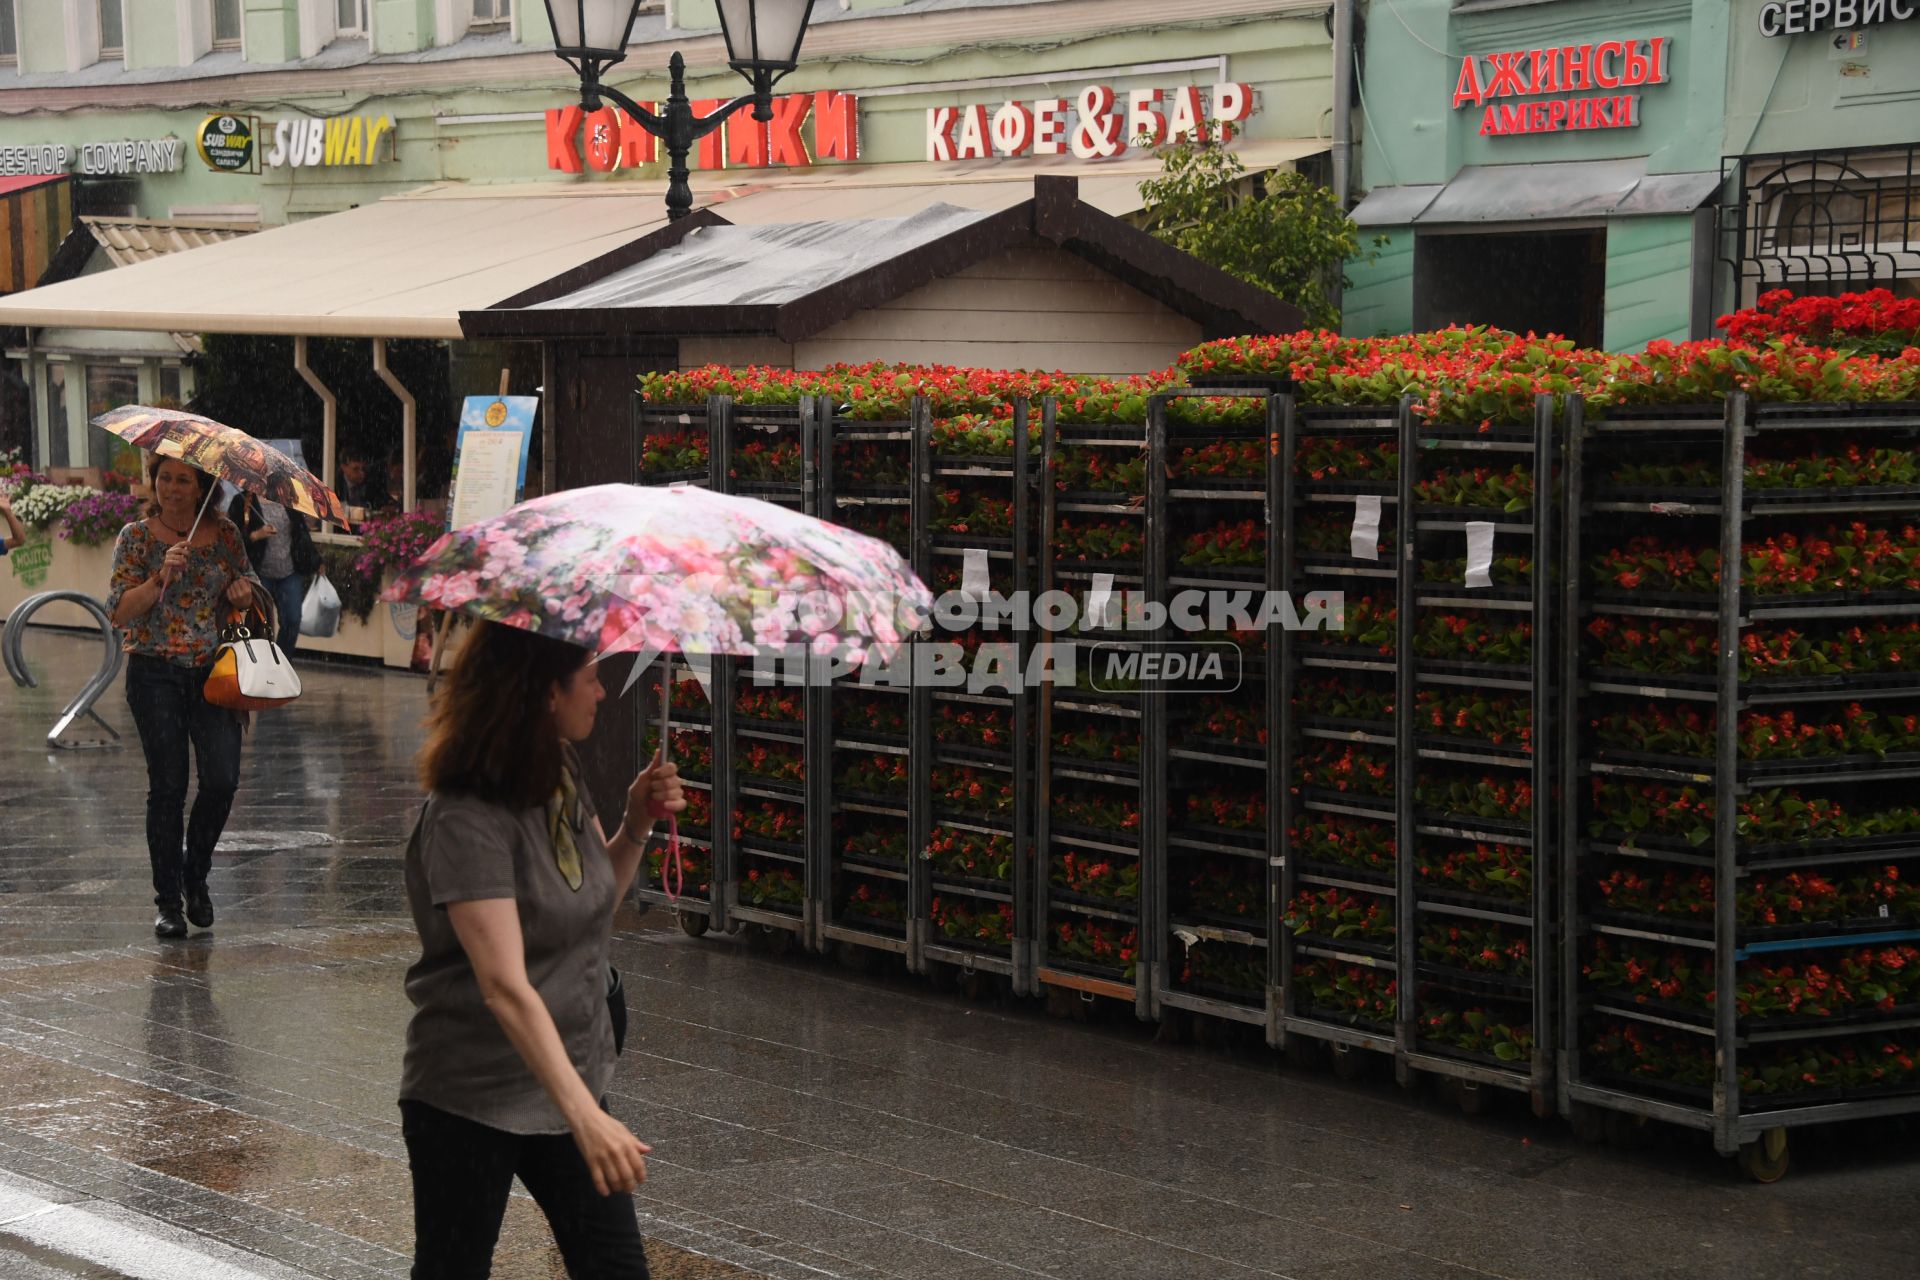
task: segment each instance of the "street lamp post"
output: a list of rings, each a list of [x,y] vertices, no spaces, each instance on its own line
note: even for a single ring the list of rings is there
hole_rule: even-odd
[[[670,60],[670,92],[664,110],[656,114],[602,81],[603,72],[625,59],[627,45],[642,0],[545,0],[555,38],[555,53],[581,76],[581,107],[591,113],[610,100],[662,142],[669,158],[668,218],[685,218],[692,210],[689,159],[693,146],[742,108],[751,104],[755,121],[771,122],[773,85],[795,69],[815,0],[717,0],[730,66],[749,80],[752,92],[727,102],[712,114],[696,118],[685,90],[685,60],[677,51]]]

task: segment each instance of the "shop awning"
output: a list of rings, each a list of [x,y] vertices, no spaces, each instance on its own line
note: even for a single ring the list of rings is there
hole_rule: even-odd
[[[1444,186],[1418,185],[1375,188],[1351,214],[1359,226],[1444,225],[1530,222],[1691,213],[1718,191],[1722,180],[1718,171],[1649,175],[1644,157],[1614,160],[1564,163],[1466,166]]]
[[[460,338],[460,314],[494,307],[664,230],[664,183],[606,180],[509,186],[448,184],[147,261],[0,299],[0,326],[19,326],[385,338]],[[1079,172],[1083,203],[1116,216],[1141,208],[1139,183],[1159,173],[1159,162],[1145,155],[1101,166],[1062,160],[829,166],[805,170],[695,174],[696,204],[725,211],[726,221],[738,225],[907,217],[940,203],[982,212],[1001,212],[1031,201],[1038,177]],[[1270,170],[1326,148],[1320,139],[1248,141],[1235,149],[1250,172]]]

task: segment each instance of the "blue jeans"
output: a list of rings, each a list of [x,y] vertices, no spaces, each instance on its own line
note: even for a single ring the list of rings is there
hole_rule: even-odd
[[[206,702],[202,691],[211,668],[186,668],[145,654],[129,655],[125,692],[146,758],[149,785],[146,807],[146,831],[156,906],[179,908],[184,890],[205,887],[213,853],[228,818],[239,783],[242,731],[237,714]],[[189,746],[197,764],[198,789],[189,820],[186,814]]]
[[[293,655],[299,640],[301,615],[306,589],[306,579],[301,575],[295,574],[282,578],[263,578],[262,582],[274,599],[278,615],[279,627],[276,641],[282,652],[289,656]]]

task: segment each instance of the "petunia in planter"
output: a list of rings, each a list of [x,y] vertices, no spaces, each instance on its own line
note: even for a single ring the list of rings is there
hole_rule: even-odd
[[[848,834],[840,844],[841,857],[845,858],[904,865],[908,859],[910,843],[905,832],[875,827]]]
[[[1392,825],[1343,814],[1316,814],[1301,819],[1288,833],[1288,847],[1291,854],[1305,862],[1324,864],[1376,875],[1391,875],[1396,863],[1396,847]]]
[[[801,482],[803,465],[802,446],[798,440],[774,439],[770,440],[751,440],[736,447],[730,460],[728,474],[732,479],[752,483],[781,483],[792,484]]]
[[[932,790],[936,806],[960,812],[995,814],[1009,812],[1013,806],[1013,784],[1002,775],[969,767],[935,766],[932,776]]]
[[[931,901],[930,920],[940,938],[952,943],[999,949],[1011,946],[1015,921],[1013,905],[1005,903],[978,903],[965,899],[944,898],[937,895]]]
[[[1534,563],[1530,555],[1516,553],[1494,556],[1489,565],[1489,575],[1492,585],[1497,588],[1526,587],[1532,585]],[[1420,578],[1421,582],[1464,588],[1468,566],[1467,557],[1421,561]]]
[[[750,801],[735,810],[733,836],[736,841],[753,837],[791,845],[801,843],[805,833],[804,812],[798,805],[775,801]]]
[[[1534,973],[1530,931],[1522,927],[1465,921],[1423,923],[1417,935],[1418,954],[1422,963],[1473,974],[1516,979],[1530,979]]]
[[[738,744],[733,754],[736,772],[742,779],[789,784],[800,784],[806,780],[805,750],[797,744],[747,740]]]
[[[838,914],[842,917],[886,925],[898,925],[904,923],[907,914],[905,901],[895,893],[891,893],[867,880],[862,880],[842,898]]]
[[[1296,757],[1293,775],[1295,788],[1369,796],[1391,796],[1394,791],[1394,760],[1391,750],[1360,745],[1320,742]]]
[[[680,475],[695,472],[705,473],[709,468],[710,442],[706,432],[673,431],[650,434],[642,439],[641,471],[644,476]]]
[[[803,695],[797,690],[785,688],[749,686],[741,689],[736,696],[734,707],[736,716],[743,720],[784,724],[797,724],[805,717]]]
[[[1268,812],[1265,791],[1212,787],[1202,792],[1188,793],[1185,806],[1186,821],[1193,826],[1219,828],[1238,832],[1257,833],[1264,829]]]
[[[1267,531],[1263,525],[1253,520],[1226,522],[1190,535],[1184,540],[1179,562],[1187,568],[1210,568],[1219,567],[1240,569],[1262,566],[1266,559]]]
[[[1296,473],[1303,479],[1317,484],[1375,486],[1394,484],[1398,479],[1399,447],[1396,441],[1335,436],[1317,437],[1309,436],[1300,438],[1296,455]]]
[[[1141,761],[1141,747],[1138,731],[1112,730],[1089,724],[1079,728],[1062,731],[1055,736],[1055,752],[1064,759],[1135,765]]]
[[[1053,857],[1050,877],[1051,883],[1072,893],[1118,903],[1138,902],[1140,890],[1140,867],[1137,859],[1126,857],[1096,856],[1068,851]]]
[[[144,504],[142,500],[128,493],[101,492],[79,498],[67,505],[61,517],[60,537],[78,546],[89,547],[103,546],[115,540],[126,525],[139,519]]]
[[[1424,841],[1419,848],[1415,868],[1420,884],[1428,890],[1468,894],[1522,903],[1530,899],[1533,884],[1531,851],[1517,846],[1479,842],[1456,844]]]
[[[1415,501],[1423,505],[1482,509],[1513,513],[1531,509],[1534,501],[1534,475],[1531,466],[1521,463],[1503,471],[1487,467],[1441,469],[1417,482],[1414,487]]]
[[[1393,718],[1395,693],[1391,688],[1375,688],[1349,680],[1331,677],[1314,678],[1303,675],[1296,681],[1293,708],[1297,714],[1328,719],[1386,723]]]
[[[1002,752],[1010,749],[1013,740],[1011,708],[941,703],[935,711],[935,740],[945,745],[968,747],[980,750]]]
[[[878,443],[853,443],[839,442],[834,445],[833,463],[837,481],[844,487],[892,487],[908,485],[911,481],[910,457],[907,450]]]
[[[1144,537],[1138,520],[1100,519],[1077,521],[1063,518],[1056,525],[1053,538],[1054,555],[1057,561],[1101,564],[1138,561],[1145,553]]]
[[[707,851],[692,847],[683,847],[679,884],[685,885],[681,892],[686,896],[704,898],[710,893],[711,861]],[[667,871],[667,848],[663,841],[657,840],[649,845],[647,852],[649,884],[658,885],[664,882]]]
[[[1134,979],[1138,953],[1138,930],[1115,923],[1093,920],[1076,923],[1064,920],[1055,927],[1050,943],[1054,956],[1091,968],[1110,971],[1127,980]]]
[[[1422,612],[1412,638],[1414,652],[1424,658],[1439,661],[1516,666],[1531,665],[1533,658],[1533,624],[1528,618],[1479,610]]]
[[[935,876],[959,877],[978,880],[1009,881],[1013,872],[1014,846],[1012,837],[1000,834],[988,835],[936,826],[931,835],[924,856]]]
[[[1141,814],[1137,802],[1123,798],[1110,791],[1061,789],[1053,795],[1051,813],[1056,823],[1128,836],[1138,835],[1141,824]]]
[[[1056,453],[1052,473],[1056,490],[1062,493],[1094,493],[1143,498],[1146,492],[1147,464],[1145,452],[1125,453],[1112,448],[1090,447],[1063,447]]]
[[[934,490],[935,509],[929,522],[934,533],[996,539],[1012,538],[1014,530],[1014,505],[1013,500],[954,488],[938,488]]]
[[[1532,1057],[1535,1043],[1532,1027],[1509,1021],[1511,1016],[1484,1006],[1461,1008],[1428,1006],[1424,1000],[1417,1032],[1418,1038],[1428,1046],[1492,1058],[1505,1063],[1523,1063]]]
[[[912,787],[907,757],[890,754],[876,754],[856,758],[844,764],[835,777],[835,787],[844,792],[881,797],[904,797]]]
[[[1263,710],[1249,705],[1245,699],[1210,695],[1199,702],[1193,719],[1188,724],[1189,732],[1203,739],[1245,747],[1266,747],[1269,737]]]
[[[834,709],[836,731],[842,734],[864,734],[887,738],[904,737],[908,731],[909,708],[905,699],[884,695],[836,695]]]
[[[1195,484],[1224,481],[1247,482],[1262,480],[1266,477],[1268,446],[1264,440],[1218,440],[1199,445],[1184,445],[1171,463],[1172,478],[1177,481]]]
[[[1435,689],[1423,689],[1416,693],[1415,722],[1419,733],[1442,737],[1457,737],[1532,752],[1532,718],[1531,699],[1524,697],[1482,693],[1475,691],[1456,693]]]
[[[1478,778],[1453,775],[1421,778],[1415,789],[1415,804],[1424,810],[1447,816],[1522,825],[1532,820],[1533,789],[1530,783],[1513,777],[1488,775]]]
[[[747,868],[737,884],[740,901],[745,905],[753,907],[800,908],[805,902],[804,881],[800,874],[783,867],[752,866]]]
[[[1335,942],[1350,941],[1390,945],[1395,938],[1395,913],[1391,902],[1377,895],[1356,893],[1336,888],[1301,890],[1290,903],[1281,923],[1297,936],[1317,938]]]
[[[1219,918],[1263,923],[1267,894],[1266,878],[1258,864],[1248,859],[1205,859],[1186,875],[1186,906],[1190,911]]]
[[[1305,644],[1321,644],[1369,651],[1371,655],[1392,656],[1397,642],[1398,610],[1391,597],[1362,594],[1348,594],[1327,630],[1304,632],[1300,641]]]
[[[1308,1015],[1346,1023],[1390,1025],[1396,1017],[1398,983],[1392,971],[1314,957],[1296,962],[1293,971],[1295,1005]]]

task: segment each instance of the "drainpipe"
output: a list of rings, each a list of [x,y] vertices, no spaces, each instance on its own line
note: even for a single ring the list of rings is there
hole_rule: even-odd
[[[1333,121],[1331,147],[1332,187],[1341,210],[1348,210],[1351,187],[1352,107],[1354,65],[1353,0],[1333,0],[1332,12],[1333,68]]]
[[[416,463],[415,452],[417,417],[417,404],[415,398],[388,368],[386,338],[375,338],[373,342],[373,369],[401,403],[403,415],[403,432],[404,474],[402,504],[402,511],[410,513],[416,509]]]
[[[337,397],[318,376],[310,365],[308,338],[303,334],[294,339],[294,367],[303,380],[321,400],[323,408],[322,482],[331,488],[335,484],[337,440]],[[330,522],[322,524],[323,532],[331,532],[332,526]]]

